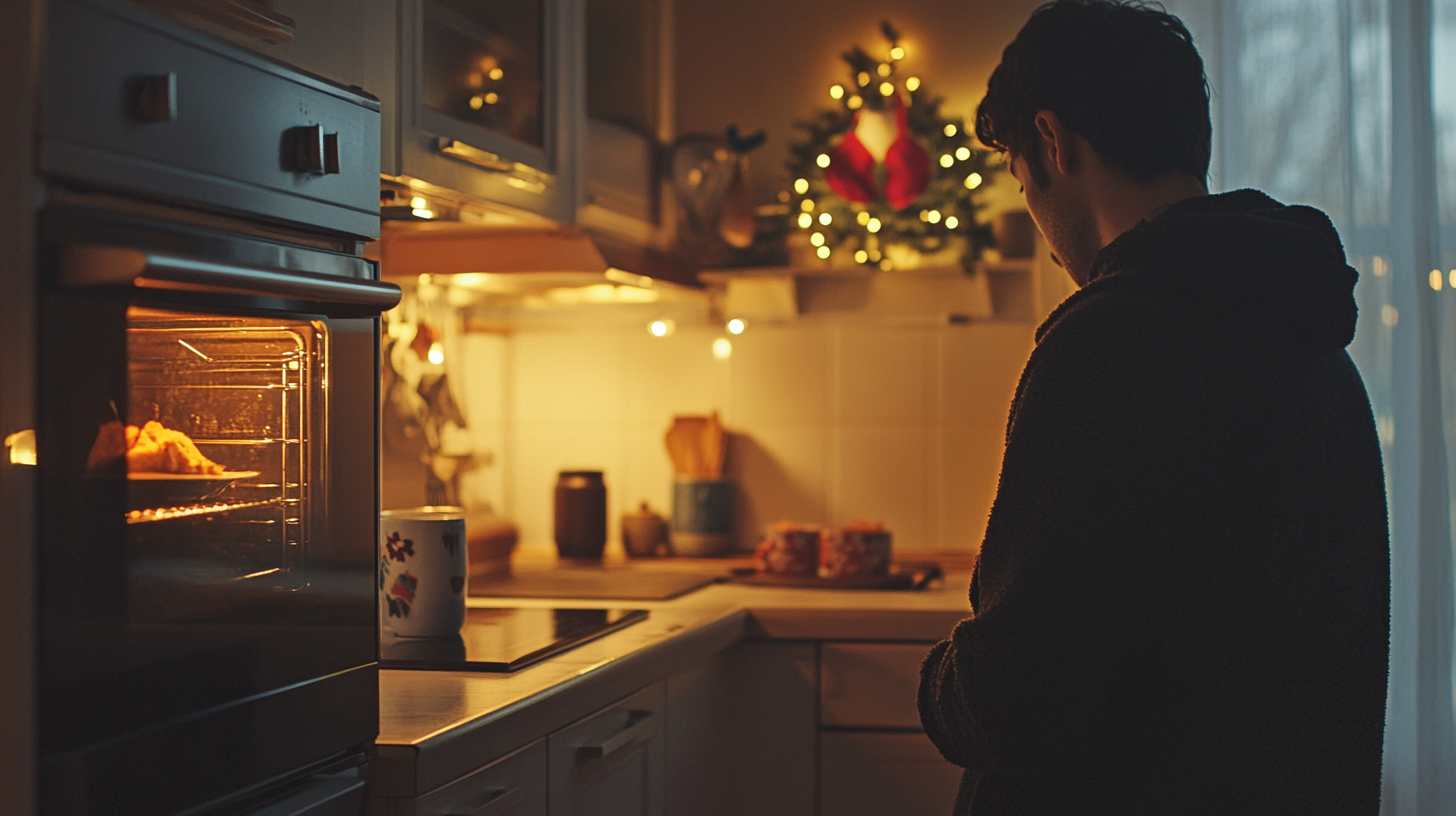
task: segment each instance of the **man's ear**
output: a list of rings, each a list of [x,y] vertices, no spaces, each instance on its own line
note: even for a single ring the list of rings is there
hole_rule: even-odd
[[[1076,168],[1078,163],[1072,131],[1068,130],[1054,111],[1042,110],[1035,115],[1034,120],[1040,140],[1040,148],[1045,159],[1044,165],[1054,169],[1062,176],[1070,175]]]

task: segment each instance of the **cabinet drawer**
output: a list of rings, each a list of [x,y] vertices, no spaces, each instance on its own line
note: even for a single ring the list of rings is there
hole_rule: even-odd
[[[545,739],[541,739],[501,759],[414,800],[402,799],[377,799],[371,802],[371,813],[377,816],[547,816],[547,745]]]
[[[553,816],[663,816],[665,793],[665,761],[664,742],[665,686],[661,682],[548,736],[549,813]]]
[[[921,729],[917,706],[920,665],[932,644],[826,643],[821,646],[821,725],[833,727],[859,727]]]
[[[45,71],[42,165],[45,174],[101,187],[190,202],[304,224],[321,230],[368,238],[378,236],[379,103],[137,9],[119,4],[67,0],[49,5],[47,62]]]
[[[875,733],[825,732],[820,735],[820,816],[943,816],[952,810],[963,770],[945,761],[925,735],[916,733]]]

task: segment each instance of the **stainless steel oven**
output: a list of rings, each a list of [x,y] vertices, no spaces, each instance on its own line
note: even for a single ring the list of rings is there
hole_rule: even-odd
[[[64,0],[52,4],[42,137],[45,200],[40,211],[41,299],[36,458],[40,488],[39,785],[43,813],[247,812],[318,786],[361,786],[337,776],[366,759],[377,729],[377,614],[375,609],[378,315],[400,297],[359,250],[377,231],[378,102],[355,89],[340,88],[196,34],[122,3]],[[84,72],[71,63],[90,49]]]

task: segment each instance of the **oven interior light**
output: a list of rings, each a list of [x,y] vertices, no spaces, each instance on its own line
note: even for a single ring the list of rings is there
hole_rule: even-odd
[[[9,460],[11,464],[36,465],[35,431],[31,430],[24,430],[10,434],[4,438],[4,444],[9,450]]]
[[[431,364],[438,365],[443,364],[445,357],[442,343],[436,341],[430,345],[427,355],[427,359]]]

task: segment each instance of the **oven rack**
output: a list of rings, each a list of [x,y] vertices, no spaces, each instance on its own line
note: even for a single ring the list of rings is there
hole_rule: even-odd
[[[280,498],[243,502],[221,502],[127,511],[126,524],[135,524],[157,522],[197,516],[215,514],[264,506],[297,504],[300,500]]]

